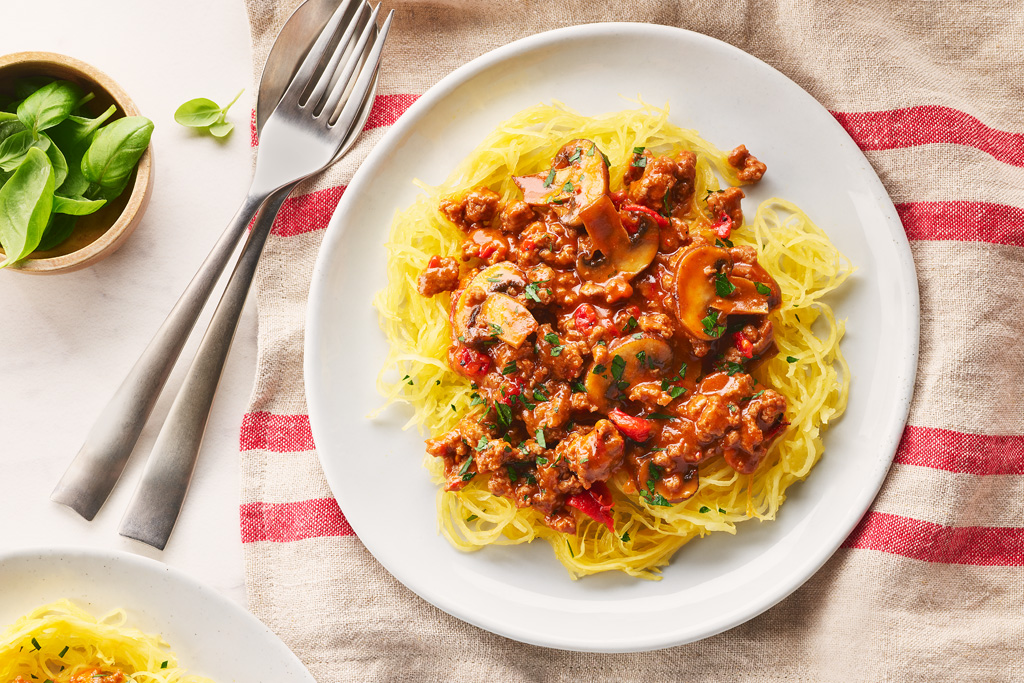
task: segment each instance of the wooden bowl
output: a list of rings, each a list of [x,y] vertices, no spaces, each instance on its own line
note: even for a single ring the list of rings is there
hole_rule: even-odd
[[[152,144],[141,157],[132,180],[120,196],[93,214],[79,217],[72,234],[64,243],[50,250],[33,252],[25,259],[4,269],[33,274],[51,274],[71,272],[96,263],[112,253],[127,239],[139,223],[148,203],[151,192]],[[86,63],[60,54],[43,52],[21,52],[0,57],[0,95],[11,96],[15,80],[26,77],[46,77],[71,81],[81,87],[84,92],[94,92],[95,98],[85,106],[93,117],[99,115],[113,103],[118,110],[107,122],[126,116],[140,115],[138,108],[125,92],[107,75]]]

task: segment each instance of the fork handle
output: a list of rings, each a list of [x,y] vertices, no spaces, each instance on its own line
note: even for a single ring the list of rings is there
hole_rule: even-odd
[[[102,506],[122,473],[141,432],[174,365],[204,306],[252,217],[270,194],[250,192],[145,350],[93,425],[82,447],[51,494],[51,500],[69,506],[86,519],[91,520]]]
[[[234,334],[262,252],[279,209],[295,184],[293,183],[273,194],[257,215],[256,220],[196,354],[160,431],[143,474],[119,528],[120,534],[143,542],[162,550],[171,534],[189,487],[208,421],[212,404]]]

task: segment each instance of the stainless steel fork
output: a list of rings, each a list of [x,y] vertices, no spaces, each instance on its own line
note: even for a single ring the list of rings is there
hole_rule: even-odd
[[[119,529],[121,534],[163,550],[175,524],[188,489],[201,446],[214,396],[243,306],[272,223],[266,221],[251,233],[185,378],[158,436],[144,472]],[[362,60],[380,5],[370,15],[367,26],[339,75],[333,77],[344,52],[345,38],[304,103],[299,103],[303,87],[294,80],[265,126],[259,149],[273,136],[272,158],[283,165],[294,164],[292,175],[302,169],[306,159],[319,158],[325,167],[338,157],[339,150],[352,142],[360,131],[362,119],[360,113],[367,104],[393,14],[389,13],[368,53]],[[346,94],[348,99],[335,120],[332,115]],[[261,175],[258,157],[256,175]]]
[[[371,12],[364,0],[357,0],[359,9],[342,25],[353,0],[346,0],[336,10],[305,57],[276,108],[262,128],[254,176],[245,200],[154,338],[96,422],[85,443],[50,497],[76,510],[87,519],[92,519],[117,481],[162,388],[202,308],[250,220],[262,204],[273,203],[274,213],[296,182],[321,170],[334,161],[358,131],[356,124],[365,109],[391,18],[390,14],[372,43],[379,6]]]

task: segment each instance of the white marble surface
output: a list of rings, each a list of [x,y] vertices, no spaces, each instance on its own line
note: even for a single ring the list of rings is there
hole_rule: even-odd
[[[249,118],[253,100],[249,30],[242,0],[96,0],[42,0],[30,3],[5,2],[0,33],[0,52],[37,50],[64,53],[99,67],[118,82],[156,125],[152,143],[155,163],[153,196],[140,227],[117,253],[90,268],[71,274],[41,277],[0,270],[0,497],[0,553],[25,547],[79,545],[128,551],[158,559],[187,572],[244,605],[245,595],[238,519],[239,465],[238,434],[254,375],[256,348],[255,303],[251,299],[243,315],[216,401],[195,477],[179,522],[164,553],[117,535],[118,525],[183,372],[177,368],[114,494],[92,522],[49,500],[49,494],[98,413],[150,339],[243,198],[250,176]],[[173,112],[180,103],[200,95],[225,104],[243,86],[247,90],[229,113],[237,128],[225,143],[197,135],[173,122]],[[181,358],[190,360],[196,344],[193,339]]]

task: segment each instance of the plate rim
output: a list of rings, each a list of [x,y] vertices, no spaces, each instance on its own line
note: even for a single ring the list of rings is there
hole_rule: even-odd
[[[603,22],[564,27],[528,36],[486,52],[451,72],[422,94],[377,143],[355,173],[328,224],[313,270],[307,303],[303,366],[306,398],[314,444],[323,443],[318,437],[316,388],[319,381],[314,370],[318,360],[316,342],[319,337],[319,323],[315,313],[325,285],[326,254],[343,233],[335,224],[386,156],[386,149],[445,97],[468,80],[498,64],[569,39],[595,38],[627,33],[642,35],[655,33],[707,43],[738,58],[768,69],[803,94],[808,104],[826,114],[827,125],[850,142],[850,152],[864,161],[865,179],[884,216],[888,235],[892,239],[900,276],[908,287],[900,310],[909,314],[908,343],[902,363],[902,380],[895,388],[895,411],[881,430],[887,456],[856,499],[859,513],[845,515],[830,543],[822,544],[810,560],[798,564],[780,588],[745,608],[718,619],[700,636],[680,638],[676,633],[625,644],[568,638],[560,641],[535,637],[530,631],[506,624],[484,623],[459,609],[459,605],[419,585],[409,585],[360,538],[367,550],[393,577],[424,600],[455,617],[487,631],[525,643],[556,649],[611,653],[642,652],[677,646],[711,637],[753,619],[785,599],[804,584],[832,557],[870,508],[889,473],[910,409],[916,378],[920,339],[920,304],[918,279],[909,242],[893,203],[880,178],[864,154],[826,108],[796,82],[763,60],[717,38],[679,27],[637,22]],[[326,474],[329,469],[322,449],[317,445],[317,457]]]
[[[268,636],[273,645],[295,670],[299,676],[294,683],[316,683],[306,666],[278,635],[252,613],[215,589],[184,571],[161,561],[127,551],[78,545],[44,546],[40,545],[0,551],[0,569],[12,562],[56,560],[62,562],[72,559],[84,559],[90,562],[100,563],[107,562],[152,577],[156,580],[176,582],[185,586],[218,612],[224,612]],[[181,652],[180,644],[176,642],[170,644],[175,652]]]

